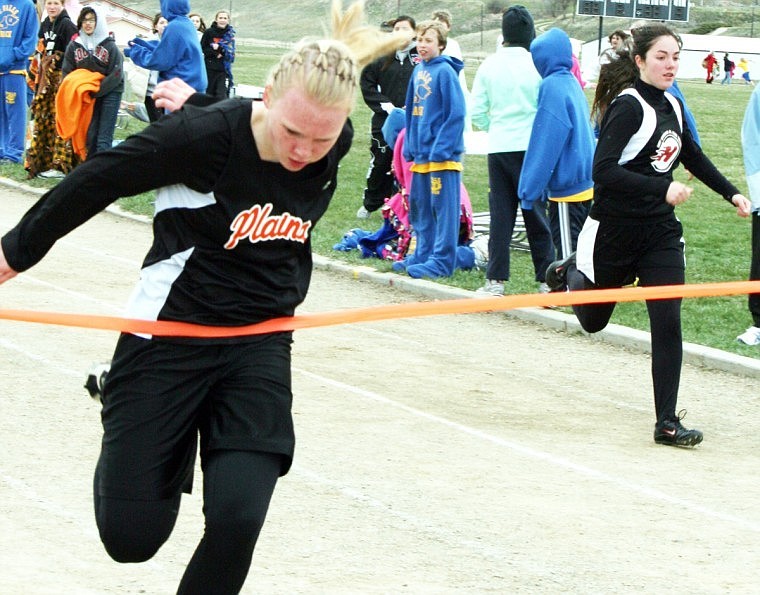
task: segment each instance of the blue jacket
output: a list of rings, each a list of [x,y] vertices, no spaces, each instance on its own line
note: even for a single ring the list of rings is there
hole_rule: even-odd
[[[745,171],[753,213],[760,213],[760,87],[756,87],[751,96],[745,112],[741,133],[742,146],[743,150]]]
[[[696,144],[701,146],[700,138],[697,129],[695,117],[688,107],[684,96],[680,89],[676,80],[674,80],[672,86],[666,90],[669,93],[680,100],[683,108],[684,123],[688,128]]]
[[[11,71],[25,73],[29,65],[29,57],[34,53],[38,37],[39,23],[36,10],[31,0],[15,0],[0,4],[0,29],[3,33],[0,37],[0,73],[7,73]]]
[[[159,71],[158,81],[180,78],[199,92],[205,92],[207,87],[207,76],[203,56],[195,27],[188,17],[190,10],[190,0],[160,0],[161,14],[168,20],[168,24],[158,42],[137,38],[131,40],[134,45],[123,52],[136,64],[144,69]]]
[[[593,195],[592,167],[595,148],[595,142],[587,100],[577,80],[572,73],[572,50],[569,38],[564,31],[554,28],[534,40],[531,44],[531,54],[537,70],[543,79],[539,88],[537,111],[521,172],[518,193],[523,208],[528,209],[548,191],[549,198],[573,198],[577,200],[590,200]]]
[[[427,61],[420,62],[414,69],[408,87],[406,99],[406,136],[404,146],[404,158],[418,165],[433,163],[441,164],[456,162],[460,167],[448,166],[439,169],[461,169],[461,157],[465,150],[463,137],[466,107],[464,97],[457,73],[463,68],[463,62],[456,58],[442,55]]]

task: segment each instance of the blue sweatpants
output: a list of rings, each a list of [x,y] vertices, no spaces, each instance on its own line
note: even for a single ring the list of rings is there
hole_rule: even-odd
[[[434,278],[452,275],[456,267],[456,258],[459,229],[461,171],[444,170],[427,173],[415,172],[412,178],[410,197],[410,222],[416,234],[416,246],[414,254],[408,259],[406,269],[409,275],[416,278],[427,277]]]
[[[20,163],[23,157],[27,122],[27,87],[25,74],[5,73],[0,76],[0,93],[2,97],[2,105],[0,113],[0,158]]]

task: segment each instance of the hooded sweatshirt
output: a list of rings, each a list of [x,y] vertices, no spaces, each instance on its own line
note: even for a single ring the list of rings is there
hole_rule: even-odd
[[[39,37],[42,41],[45,55],[50,55],[56,52],[64,53],[68,44],[73,36],[77,33],[77,28],[70,18],[65,8],[59,14],[55,20],[51,20],[49,16],[42,21],[39,31]]]
[[[547,189],[550,199],[563,199],[570,202],[590,200],[593,194],[592,172],[595,142],[587,100],[576,78],[572,73],[572,50],[569,38],[564,31],[554,28],[534,40],[531,45],[531,55],[536,68],[543,79],[539,88],[537,110],[520,177],[518,192],[523,208],[532,208],[532,203],[540,199]]]
[[[123,52],[137,65],[148,70],[155,70],[159,72],[158,81],[180,78],[199,92],[205,92],[207,85],[207,76],[200,44],[197,37],[197,30],[188,16],[190,12],[190,0],[160,0],[161,14],[167,19],[168,23],[159,41],[149,41],[138,37],[129,42],[134,45]]]
[[[121,92],[124,88],[123,65],[123,55],[108,31],[106,16],[100,7],[94,7],[97,19],[95,28],[92,34],[88,35],[82,30],[75,36],[67,47],[62,66],[62,74],[64,78],[72,71],[78,69],[84,69],[101,74],[105,76],[100,85],[98,96],[103,96],[115,90]]]
[[[752,211],[760,215],[760,87],[756,87],[751,96],[745,112],[741,133],[745,170],[750,197],[752,204]]]
[[[360,78],[360,84],[363,100],[372,111],[371,129],[374,136],[380,133],[388,114],[381,106],[382,103],[390,103],[397,107],[403,107],[411,76],[415,67],[421,60],[417,52],[415,43],[410,43],[407,47],[388,56],[381,57],[366,66],[362,71]]]
[[[541,80],[528,51],[522,47],[500,47],[497,52],[488,56],[477,70],[470,97],[472,123],[479,128],[488,132],[488,153],[518,152],[525,151],[528,145],[532,125],[536,110],[538,90]]]
[[[22,0],[0,4],[0,20],[3,24],[1,28],[4,34],[0,37],[0,74],[12,72],[19,74],[25,73],[28,65],[28,58],[33,54],[37,42],[38,18],[34,6],[30,0]]]
[[[406,135],[403,154],[404,158],[415,163],[413,171],[432,171],[438,169],[461,169],[461,160],[464,149],[463,135],[466,107],[463,93],[459,82],[458,73],[463,67],[463,62],[456,58],[442,55],[427,61],[422,61],[416,66],[409,83],[406,99]],[[443,164],[430,168],[425,167],[432,163]]]
[[[207,28],[202,37],[200,42],[207,70],[223,71],[228,72],[235,58],[235,30],[230,24],[223,28],[219,27],[215,20],[211,26]],[[211,46],[212,42],[219,44],[219,48],[214,50]]]

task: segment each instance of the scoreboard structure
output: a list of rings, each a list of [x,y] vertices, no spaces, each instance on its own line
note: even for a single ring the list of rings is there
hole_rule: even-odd
[[[577,0],[577,14],[591,16],[624,18],[647,19],[665,21],[681,21],[685,22],[689,20],[689,9],[688,0]]]

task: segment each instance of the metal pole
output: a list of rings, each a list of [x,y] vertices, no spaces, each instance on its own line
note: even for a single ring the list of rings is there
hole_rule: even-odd
[[[565,258],[572,253],[572,247],[571,228],[569,214],[569,203],[565,202],[557,202],[558,209],[561,245],[562,258]]]
[[[603,16],[599,16],[598,38],[598,48],[597,55],[598,57],[601,53],[601,42],[603,30]]]
[[[484,4],[481,0],[480,19],[480,44],[481,52],[483,51],[484,45],[483,32],[484,34]]]

